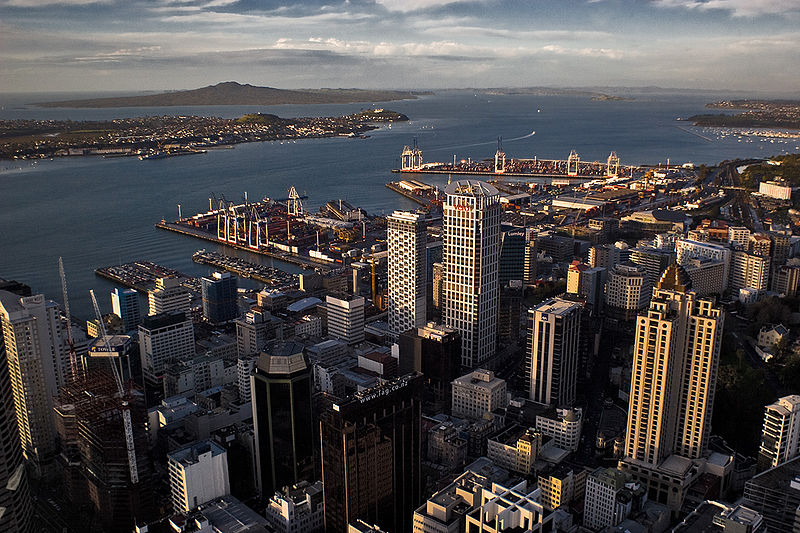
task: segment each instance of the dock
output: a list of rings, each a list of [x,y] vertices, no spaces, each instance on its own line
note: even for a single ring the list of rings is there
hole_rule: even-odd
[[[235,274],[241,277],[253,279],[264,283],[274,287],[282,287],[296,284],[298,277],[277,268],[253,263],[240,258],[232,257],[215,252],[200,250],[193,255],[193,261],[198,263],[212,266]]]
[[[149,261],[138,261],[114,266],[102,267],[95,269],[95,275],[109,280],[125,287],[130,288],[145,294],[156,287],[156,279],[163,277],[176,277],[181,278],[187,282],[190,286],[194,285],[194,278],[174,269],[153,263]]]
[[[156,228],[169,231],[196,238],[237,249],[269,257],[308,269],[321,269],[326,272],[330,269],[329,264],[311,257],[300,256],[299,254],[277,250],[268,249],[261,247],[256,248],[225,241],[218,239],[216,235],[207,232],[195,227],[184,224],[173,223],[162,221],[154,225]]]

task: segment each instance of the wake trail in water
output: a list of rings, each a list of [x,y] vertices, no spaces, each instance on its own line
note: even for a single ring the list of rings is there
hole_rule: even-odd
[[[451,146],[445,147],[433,148],[425,150],[427,152],[433,152],[456,149],[496,144],[497,141],[488,141],[486,142],[482,142],[458,145]],[[503,142],[511,142],[526,139],[534,136],[536,132],[532,130],[532,132],[526,135],[509,139],[503,139]]]

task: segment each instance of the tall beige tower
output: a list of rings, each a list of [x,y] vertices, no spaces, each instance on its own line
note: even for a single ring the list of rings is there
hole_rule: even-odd
[[[444,204],[444,238],[443,261],[445,269],[444,290],[444,309],[443,313],[445,325],[460,332],[462,341],[462,367],[475,368],[494,355],[496,347],[499,281],[500,217],[499,192],[492,185],[476,180],[455,181],[445,188],[446,200]]]
[[[673,454],[696,460],[705,452],[709,435],[723,322],[723,316],[712,301],[698,298],[691,290],[691,281],[682,267],[672,263],[654,289],[649,309],[636,319],[636,336],[626,439],[626,457],[656,467]]]

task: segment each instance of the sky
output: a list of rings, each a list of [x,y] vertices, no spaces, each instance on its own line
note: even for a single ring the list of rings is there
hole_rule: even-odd
[[[352,87],[369,88],[428,89],[472,87],[525,87],[650,86],[800,93],[800,0],[296,0],[0,0],[0,92],[131,91],[195,88],[226,81],[283,88]]]

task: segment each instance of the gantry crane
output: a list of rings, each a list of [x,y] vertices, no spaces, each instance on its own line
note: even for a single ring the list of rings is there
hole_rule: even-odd
[[[131,482],[136,485],[139,481],[134,442],[133,428],[129,403],[125,398],[125,391],[121,377],[120,371],[112,357],[108,357],[112,369],[122,407],[121,410],[123,421]],[[99,332],[107,350],[110,352],[110,348],[102,316],[100,312],[94,292],[90,290],[91,299],[99,325]]]

